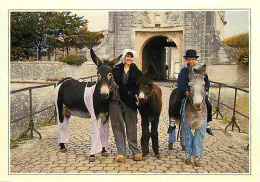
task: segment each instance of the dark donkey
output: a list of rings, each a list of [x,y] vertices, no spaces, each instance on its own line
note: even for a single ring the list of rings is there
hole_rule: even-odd
[[[97,76],[98,74],[98,82],[81,82],[72,78],[66,78],[57,83],[55,90],[55,104],[57,113],[58,123],[58,136],[61,152],[65,153],[67,150],[64,144],[69,141],[69,119],[71,115],[84,118],[91,118],[92,127],[91,146],[90,156],[89,160],[94,162],[95,158],[94,154],[101,152],[102,156],[107,156],[106,149],[108,144],[107,139],[108,141],[109,122],[107,122],[108,118],[109,103],[111,99],[114,88],[115,87],[112,74],[112,68],[119,60],[121,56],[112,60],[113,61],[104,60],[103,62],[97,57],[92,49],[90,51],[92,60],[98,67]],[[101,118],[101,123],[100,131],[97,125],[97,120]]]
[[[155,71],[155,67],[151,64],[148,69],[148,72],[141,76],[138,81],[139,91],[138,102],[138,107],[141,117],[142,134],[141,141],[141,146],[143,154],[143,158],[144,158],[148,155],[149,151],[149,140],[151,136],[152,142],[152,147],[156,157],[160,158],[159,150],[158,137],[158,129],[159,119],[162,108],[162,92],[160,88],[160,87],[153,83],[152,78],[152,76]],[[150,134],[149,127],[149,123],[151,123],[151,132]]]

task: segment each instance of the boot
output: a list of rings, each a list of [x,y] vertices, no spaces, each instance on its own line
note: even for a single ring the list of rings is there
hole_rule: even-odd
[[[140,153],[138,154],[133,155],[133,160],[136,161],[141,161],[142,159],[142,154]]]
[[[119,163],[120,163],[124,162],[125,158],[124,155],[117,155],[116,159],[114,160]]]

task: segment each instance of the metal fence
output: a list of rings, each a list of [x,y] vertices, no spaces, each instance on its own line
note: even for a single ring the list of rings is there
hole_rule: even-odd
[[[217,106],[216,105],[216,110],[212,115],[213,117],[216,113],[216,119],[218,119],[219,114],[221,117],[221,119],[223,119],[223,115],[221,113],[220,109],[220,105],[221,105],[231,110],[232,110],[232,114],[231,121],[225,128],[226,131],[231,124],[232,126],[232,131],[234,130],[234,126],[236,126],[240,133],[240,128],[237,123],[236,120],[236,114],[238,114],[243,117],[249,120],[249,116],[246,116],[248,115],[242,113],[236,109],[237,107],[237,92],[238,90],[249,94],[249,91],[244,89],[232,86],[222,83],[211,81],[210,82],[218,87],[218,94],[217,99],[215,99],[211,97],[209,97],[211,101],[212,101],[216,102]],[[234,89],[234,99],[233,106],[228,106],[227,104],[220,102],[221,94],[221,88],[223,88],[224,87],[230,88]]]
[[[35,89],[39,89],[53,86],[54,87],[56,83],[51,83],[51,84],[35,86],[34,87],[30,87],[14,90],[11,91],[10,94],[14,94],[27,91],[29,92],[29,109],[30,107],[29,113],[11,121],[10,124],[12,124],[22,120],[26,118],[29,118],[29,125],[27,130],[23,132],[25,134],[30,131],[30,137],[33,138],[33,131],[35,131],[39,136],[41,140],[42,138],[42,137],[39,131],[36,130],[34,125],[33,116],[47,110],[56,107],[54,107],[55,105],[53,104],[50,106],[44,108],[37,111],[33,112],[33,107],[32,90]],[[96,75],[94,76],[86,77],[78,79],[80,81],[88,81],[93,82],[96,77]],[[55,109],[54,109],[54,113],[49,122],[50,123],[53,118],[54,118],[56,114]],[[96,78],[95,80],[96,81]]]

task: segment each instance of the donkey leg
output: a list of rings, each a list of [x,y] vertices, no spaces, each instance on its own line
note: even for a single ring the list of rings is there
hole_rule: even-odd
[[[143,154],[143,157],[146,157],[148,155],[149,151],[149,142],[150,136],[149,125],[149,121],[147,116],[142,116],[142,120],[141,124],[142,130],[141,145],[142,150]]]
[[[151,131],[152,147],[156,157],[159,158],[160,158],[159,151],[158,136],[158,131],[159,117],[156,117],[151,123]]]
[[[204,141],[206,129],[207,124],[206,120],[203,125],[202,125],[200,129],[196,130],[194,134],[194,142],[192,148],[192,156],[195,156],[194,161],[195,166],[200,167],[199,157],[201,158],[203,157],[204,145]]]
[[[54,94],[54,98],[55,102],[56,112],[58,123],[58,141],[60,148],[63,153],[67,151],[67,150],[65,147],[64,143],[68,142],[69,138],[68,126],[69,118],[70,117],[64,117],[63,108],[63,100],[61,96],[59,96],[60,90],[60,88],[61,84],[55,87]]]
[[[108,121],[103,122],[101,121],[100,135],[102,146],[102,150],[101,155],[105,157],[108,157],[108,154],[106,150],[108,147],[108,143],[109,127],[109,121],[107,116],[106,119]]]
[[[58,122],[58,140],[60,147],[62,153],[68,152],[67,151],[67,150],[65,146],[65,142],[66,144],[69,140],[69,118],[65,117],[64,116],[63,122]]]
[[[184,140],[185,146],[185,155],[186,159],[185,160],[186,164],[190,165],[189,164],[191,163],[192,149],[194,138],[194,137],[189,126],[188,122],[184,120],[183,125]]]

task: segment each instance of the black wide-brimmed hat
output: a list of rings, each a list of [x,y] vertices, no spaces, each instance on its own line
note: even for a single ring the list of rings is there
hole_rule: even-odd
[[[182,57],[186,58],[190,58],[188,57],[193,58],[197,58],[200,56],[197,56],[197,54],[196,50],[190,49],[186,51],[186,55]]]

